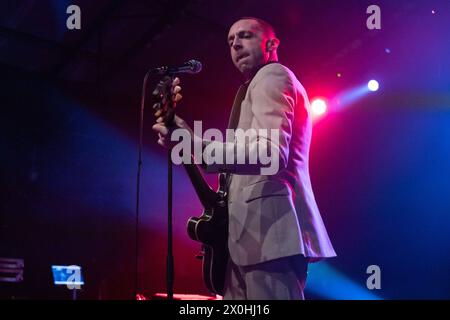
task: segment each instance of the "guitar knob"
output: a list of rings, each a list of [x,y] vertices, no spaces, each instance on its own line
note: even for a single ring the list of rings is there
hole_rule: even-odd
[[[195,256],[196,259],[203,260],[204,256],[204,252],[203,251],[201,252]]]

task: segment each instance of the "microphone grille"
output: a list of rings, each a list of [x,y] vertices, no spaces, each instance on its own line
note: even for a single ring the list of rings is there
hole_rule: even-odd
[[[202,69],[202,63],[200,61],[193,59],[191,60],[189,60],[188,64],[190,65],[190,69],[191,73],[199,73]]]

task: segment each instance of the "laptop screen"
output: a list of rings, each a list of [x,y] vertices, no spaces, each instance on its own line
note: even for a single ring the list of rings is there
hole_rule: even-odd
[[[84,280],[81,271],[81,267],[76,265],[66,266],[56,265],[52,265],[52,271],[54,283],[56,285],[84,285]]]

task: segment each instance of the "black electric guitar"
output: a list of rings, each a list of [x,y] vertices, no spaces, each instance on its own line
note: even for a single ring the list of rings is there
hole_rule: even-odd
[[[219,187],[217,192],[212,190],[204,178],[200,170],[191,158],[191,164],[183,164],[204,210],[201,216],[188,218],[187,227],[187,231],[190,238],[201,243],[202,247],[201,254],[197,257],[202,259],[202,273],[204,282],[207,288],[213,293],[223,295],[226,269],[228,261],[228,250],[227,246],[228,232],[228,213],[226,187],[226,178],[225,174],[219,174]],[[172,126],[175,113],[175,96],[173,92],[173,78],[169,76],[165,76],[158,84],[153,93],[153,111],[159,111],[159,116],[163,115],[165,126]]]

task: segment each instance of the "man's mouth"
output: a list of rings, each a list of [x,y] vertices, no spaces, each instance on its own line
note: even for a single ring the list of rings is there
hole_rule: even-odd
[[[249,55],[248,53],[244,53],[239,55],[238,55],[236,59],[236,62],[238,62],[242,59],[249,56]]]

